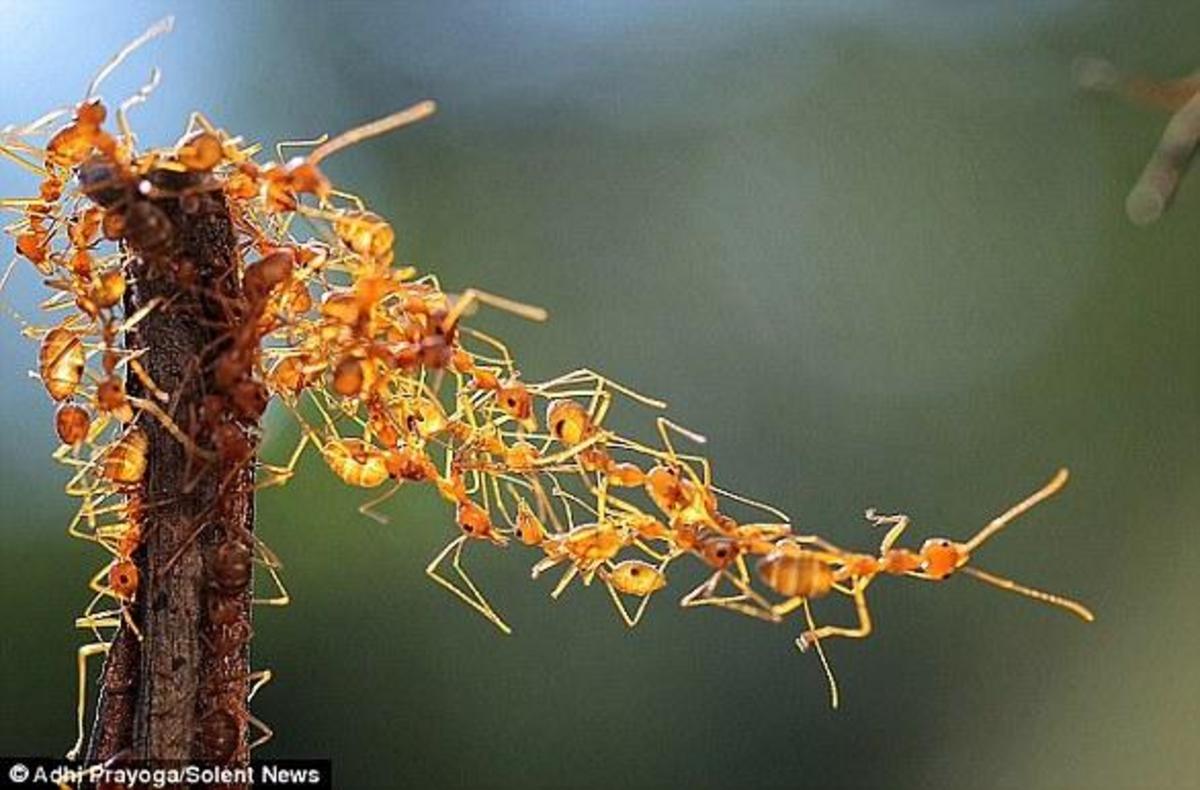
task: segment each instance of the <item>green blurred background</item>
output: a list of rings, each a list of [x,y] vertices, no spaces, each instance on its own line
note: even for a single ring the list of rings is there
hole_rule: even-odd
[[[194,108],[231,130],[268,142],[338,130],[428,96],[442,103],[436,119],[338,156],[327,169],[395,222],[402,258],[439,274],[450,290],[473,284],[549,307],[553,322],[540,327],[488,312],[475,323],[507,338],[533,379],[587,364],[671,401],[676,418],[708,433],[718,478],[790,510],[801,525],[853,546],[877,542],[859,515],[869,505],[913,515],[911,538],[964,536],[1068,464],[1072,485],[981,553],[983,567],[1086,600],[1099,614],[1095,625],[961,578],[937,586],[887,579],[872,588],[878,631],[868,642],[827,645],[843,687],[843,710],[830,712],[818,663],[791,647],[799,622],[776,628],[716,611],[683,612],[662,596],[639,631],[628,633],[599,589],[574,589],[556,604],[528,577],[529,553],[473,552],[468,561],[517,634],[507,639],[422,576],[424,564],[452,533],[451,514],[431,497],[408,491],[387,506],[393,523],[381,527],[355,513],[362,493],[345,490],[312,460],[290,487],[261,497],[260,532],[283,558],[295,605],[256,616],[255,661],[278,672],[254,707],[278,732],[264,755],[332,757],[340,787],[1172,787],[1190,784],[1200,770],[1196,528],[1200,496],[1200,177],[1192,176],[1166,219],[1144,230],[1127,223],[1122,201],[1156,142],[1166,116],[1077,91],[1069,75],[1074,57],[1097,52],[1134,71],[1173,77],[1197,68],[1196,2],[658,3],[623,2],[364,4],[272,3],[4,4],[0,10],[1,123],[22,122],[79,97],[96,66],[159,15],[177,13],[177,32],[137,55],[104,89],[111,98],[133,91],[154,63],[166,73],[160,93],[133,114],[145,143],[173,141]],[[37,352],[8,318],[0,339],[0,559],[0,753],[61,753],[73,739],[74,649],[83,639],[70,625],[101,556],[66,537],[65,471],[50,462],[52,409],[27,371]],[[2,298],[31,316],[41,286],[23,269]],[[0,168],[0,194],[27,194],[32,185],[13,168]],[[267,453],[282,457],[293,438],[280,420]],[[824,602],[819,618],[850,619],[840,602]]]

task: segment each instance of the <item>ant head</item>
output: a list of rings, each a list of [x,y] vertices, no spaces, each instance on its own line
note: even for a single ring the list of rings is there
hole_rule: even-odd
[[[723,569],[729,566],[739,555],[740,549],[737,542],[729,538],[719,537],[712,537],[702,540],[700,545],[702,560],[715,569]]]
[[[127,601],[133,599],[137,590],[139,577],[137,567],[132,561],[124,560],[113,563],[109,573],[109,584],[114,594],[119,598]]]
[[[488,513],[480,506],[469,499],[464,499],[457,504],[456,520],[464,534],[472,538],[489,540],[500,545],[506,542],[505,538],[495,531]]]
[[[922,545],[920,552],[922,563],[922,570],[931,577],[937,579],[945,578],[969,561],[969,554],[964,544],[954,542],[944,538],[931,538]]]
[[[518,503],[516,523],[516,531],[522,543],[531,546],[539,545],[545,540],[546,532],[544,525],[534,514],[526,502],[522,499]]]
[[[501,409],[507,414],[519,422],[528,422],[532,416],[533,399],[525,385],[516,381],[512,381],[501,387],[497,392],[497,401]]]
[[[684,494],[678,471],[674,467],[658,464],[645,472],[645,487],[649,496],[664,513],[674,515],[683,503]]]
[[[82,443],[87,437],[91,424],[91,417],[89,413],[84,407],[70,403],[64,403],[57,411],[55,418],[55,428],[60,439],[64,444],[76,446]]]
[[[78,104],[75,109],[75,118],[79,124],[92,127],[99,127],[106,121],[107,111],[100,98],[93,96]]]

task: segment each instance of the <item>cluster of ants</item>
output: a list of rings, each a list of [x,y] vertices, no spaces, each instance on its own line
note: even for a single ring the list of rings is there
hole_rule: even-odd
[[[692,559],[708,570],[705,580],[681,598],[683,607],[717,607],[776,624],[800,610],[806,621],[796,646],[817,649],[838,701],[820,641],[834,637],[866,638],[872,627],[866,594],[876,577],[897,575],[935,583],[959,573],[1093,619],[1085,606],[982,571],[971,563],[976,550],[1019,515],[1062,489],[1066,469],[964,542],[932,538],[915,550],[897,545],[909,519],[867,511],[869,523],[887,530],[876,552],[848,551],[817,535],[799,534],[783,511],[717,486],[707,458],[675,449],[679,439],[702,444],[703,437],[658,415],[654,441],[639,441],[609,428],[609,409],[621,401],[657,411],[666,405],[586,368],[538,383],[524,378],[504,343],[462,322],[481,304],[542,321],[545,311],[475,289],[449,295],[434,277],[395,263],[394,230],[355,197],[335,189],[319,167],[326,157],[354,143],[425,118],[435,109],[428,101],[333,138],[312,141],[304,154],[259,164],[259,147],[227,134],[197,113],[176,145],[138,153],[126,116],[130,107],[146,98],[154,82],[118,108],[118,135],[105,131],[106,110],[95,89],[126,51],[97,76],[81,104],[5,134],[0,153],[40,177],[39,196],[2,202],[20,217],[10,228],[19,256],[34,266],[54,293],[41,307],[61,317],[52,326],[26,328],[41,344],[37,375],[59,408],[54,425],[63,444],[54,457],[75,470],[66,492],[82,500],[69,533],[103,547],[111,561],[90,580],[95,596],[77,623],[96,635],[80,652],[80,735],[82,739],[84,661],[107,648],[121,620],[137,631],[128,609],[138,594],[138,570],[131,557],[153,522],[152,504],[128,495],[147,473],[145,420],[157,421],[201,464],[212,455],[235,461],[256,456],[258,419],[272,399],[296,418],[302,436],[285,464],[257,463],[257,488],[287,484],[306,450],[315,450],[334,474],[350,486],[381,491],[359,510],[381,521],[377,508],[403,486],[430,485],[454,508],[455,535],[425,569],[430,577],[506,634],[511,630],[472,580],[463,564],[466,547],[524,546],[535,553],[531,576],[564,568],[551,593],[556,599],[574,582],[603,587],[625,625],[636,627],[676,561]],[[172,175],[181,204],[214,193],[225,200],[236,232],[240,302],[219,354],[210,363],[218,388],[186,421],[170,413],[171,399],[120,340],[165,301],[124,310],[131,247],[144,254],[168,242],[170,222],[150,202],[124,203],[121,189],[151,196],[171,188]],[[256,603],[286,604],[276,557],[256,538],[249,544],[232,540],[216,568],[218,593],[245,590],[253,563],[266,567],[279,592]],[[831,594],[854,604],[858,621],[848,626],[815,624],[808,602]],[[238,622],[219,594],[210,598],[210,621]],[[68,122],[41,145],[29,141],[69,112]],[[192,288],[210,288],[192,271],[175,274]],[[140,396],[125,391],[124,373],[139,381]],[[233,725],[216,722],[214,740]],[[755,514],[737,520],[733,509]]]

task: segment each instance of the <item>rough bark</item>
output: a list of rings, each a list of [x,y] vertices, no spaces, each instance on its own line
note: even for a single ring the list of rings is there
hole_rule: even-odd
[[[140,485],[128,494],[140,511],[141,544],[134,556],[141,579],[132,615],[142,635],[139,641],[123,623],[105,661],[101,692],[88,750],[89,761],[144,761],[155,764],[204,760],[239,766],[247,761],[245,700],[249,674],[250,603],[252,584],[216,589],[214,556],[226,541],[253,546],[253,455],[216,452],[213,434],[218,421],[225,421],[252,445],[256,426],[213,406],[213,395],[221,403],[214,364],[232,345],[242,312],[234,227],[224,194],[205,179],[165,172],[149,177],[155,187],[148,198],[132,190],[116,208],[127,217],[123,244],[128,254],[126,315],[155,302],[157,306],[126,336],[126,347],[144,351],[141,361],[154,384],[170,397],[161,407],[178,429],[192,438],[184,443],[163,421],[144,411],[138,422],[149,438],[147,471]],[[207,608],[218,594],[238,612],[233,627],[211,623]],[[132,373],[126,377],[129,394],[149,399],[156,396]],[[234,721],[236,730],[222,739],[221,724]]]

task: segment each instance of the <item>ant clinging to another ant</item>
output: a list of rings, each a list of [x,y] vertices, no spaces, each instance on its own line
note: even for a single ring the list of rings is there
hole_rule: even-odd
[[[79,620],[97,639],[79,653],[82,681],[86,656],[105,652],[123,621],[134,631],[141,560],[160,502],[141,496],[155,471],[146,433],[162,430],[191,466],[245,471],[251,493],[291,482],[302,458],[313,455],[348,487],[382,492],[359,508],[362,514],[386,523],[377,508],[403,488],[425,487],[446,501],[448,541],[426,567],[427,576],[505,634],[512,630],[465,570],[463,559],[497,549],[528,552],[530,577],[563,571],[548,594],[557,600],[569,589],[604,587],[625,627],[636,628],[684,562],[703,568],[706,578],[679,600],[683,608],[717,607],[776,625],[802,609],[806,626],[795,642],[803,650],[835,637],[866,638],[872,629],[866,592],[879,575],[938,582],[958,573],[1092,620],[1084,605],[986,572],[973,564],[976,551],[1018,517],[1063,488],[1066,469],[964,542],[931,538],[917,550],[896,547],[910,520],[868,511],[867,519],[888,530],[876,553],[847,552],[819,535],[798,533],[783,510],[718,486],[709,457],[675,450],[672,436],[702,446],[704,437],[660,415],[666,405],[588,367],[540,381],[526,375],[504,342],[471,326],[473,310],[483,305],[538,322],[548,318],[543,309],[472,288],[447,293],[436,276],[397,262],[396,231],[354,194],[337,190],[319,166],[346,147],[428,118],[436,107],[428,100],[326,140],[279,145],[278,161],[258,161],[262,149],[194,114],[176,145],[138,151],[125,111],[148,96],[157,79],[117,109],[118,135],[104,130],[108,112],[94,91],[131,49],[126,47],[94,80],[83,103],[0,137],[0,153],[39,178],[38,196],[0,202],[19,217],[9,228],[16,250],[53,292],[41,306],[55,324],[25,331],[41,341],[37,375],[59,410],[54,427],[63,444],[54,456],[74,471],[66,491],[82,501],[70,532],[105,549],[111,561],[91,582],[96,597]],[[249,640],[249,603],[283,605],[290,599],[276,573],[281,564],[248,528],[201,536],[210,514],[204,510],[195,530],[215,578],[204,586],[206,651],[232,665]],[[198,742],[221,759],[241,754],[251,726],[266,731],[245,704],[271,673],[228,671],[205,686],[213,701],[199,707]],[[124,342],[188,298],[203,304],[194,322],[209,333],[174,388],[146,369],[150,349]],[[227,213],[227,272],[216,278],[180,250],[181,227],[217,210]],[[284,463],[261,462],[262,416],[272,401],[295,422],[301,435]],[[816,625],[809,602],[835,594],[853,601],[859,622],[851,626]],[[139,272],[169,273],[178,288],[125,313]],[[631,405],[653,412],[651,444],[615,429],[609,415]],[[265,566],[280,592],[274,599],[252,599],[251,565]],[[205,385],[195,403],[176,409],[178,392],[198,379]],[[68,111],[70,119],[44,143],[30,142]],[[308,155],[284,158],[283,146],[315,145]],[[117,601],[113,611],[95,611],[103,598]],[[134,45],[170,29],[159,24]],[[83,684],[77,715],[82,745]]]

